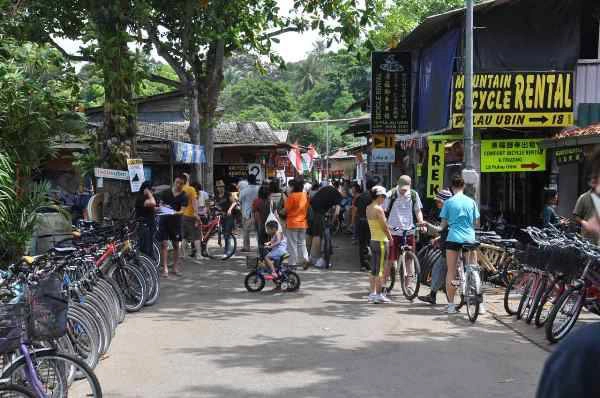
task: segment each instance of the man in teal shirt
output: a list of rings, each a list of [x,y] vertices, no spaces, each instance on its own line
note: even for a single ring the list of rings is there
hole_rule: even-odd
[[[480,214],[476,202],[472,199],[464,194],[464,189],[465,183],[463,179],[460,175],[455,175],[452,180],[452,189],[454,196],[445,202],[440,215],[442,221],[441,228],[448,226],[449,231],[446,243],[447,269],[446,285],[448,300],[448,314],[456,313],[454,298],[456,291],[456,287],[454,283],[457,273],[458,256],[463,244],[475,242],[475,228],[479,223]],[[472,258],[467,258],[467,261],[476,261]],[[474,256],[474,253],[469,253],[470,256]]]

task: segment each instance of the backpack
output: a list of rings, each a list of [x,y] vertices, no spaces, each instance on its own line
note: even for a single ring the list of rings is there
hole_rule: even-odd
[[[388,209],[385,210],[386,219],[387,217],[388,219],[392,209],[395,202],[398,197],[398,192],[397,188],[395,188],[391,190],[392,193],[390,197]],[[417,199],[418,193],[413,189],[411,189],[410,192],[411,200],[412,204],[413,222],[416,223],[417,217],[415,210],[415,204],[417,203]]]

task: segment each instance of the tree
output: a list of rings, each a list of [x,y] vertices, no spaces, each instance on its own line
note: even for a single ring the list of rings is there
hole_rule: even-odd
[[[252,107],[263,106],[275,113],[287,112],[291,112],[295,110],[295,102],[287,86],[278,81],[272,81],[264,79],[249,79],[242,80],[233,85],[226,87],[223,93],[223,105],[227,114],[235,115],[244,110]]]
[[[139,3],[146,5],[138,8],[141,24],[139,35],[142,42],[153,46],[177,73],[179,80],[171,84],[185,92],[191,110],[189,131],[192,142],[205,145],[208,163],[203,178],[205,185],[212,189],[213,138],[210,130],[216,121],[215,114],[222,86],[225,60],[237,52],[244,51],[255,55],[268,57],[272,62],[282,62],[272,49],[272,43],[278,40],[279,35],[292,31],[304,31],[311,27],[330,39],[351,43],[359,37],[362,28],[374,18],[373,9],[374,0],[366,0],[365,8],[361,9],[355,0],[294,0],[295,12],[289,16],[280,16],[276,0],[185,0],[166,2],[159,0],[146,0]]]

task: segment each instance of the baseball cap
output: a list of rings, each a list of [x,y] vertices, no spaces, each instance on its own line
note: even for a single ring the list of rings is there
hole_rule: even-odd
[[[398,189],[402,190],[403,189],[410,189],[411,187],[411,182],[410,177],[406,176],[400,176],[397,181]]]
[[[451,192],[447,189],[444,189],[437,192],[435,198],[437,200],[444,202],[449,199],[453,196]]]
[[[371,190],[372,193],[376,196],[387,196],[387,192],[385,187],[381,186],[374,186]]]

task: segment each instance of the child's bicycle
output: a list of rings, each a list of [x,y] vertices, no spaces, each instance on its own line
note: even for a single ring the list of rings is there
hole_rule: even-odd
[[[274,278],[271,272],[271,270],[261,258],[257,259],[252,271],[247,274],[244,282],[246,289],[250,292],[259,292],[264,288],[267,280],[272,280],[279,289],[291,292],[297,291],[300,287],[301,281],[299,275],[293,271],[294,267],[288,266],[287,261],[290,255],[286,254],[274,263],[278,277]]]

